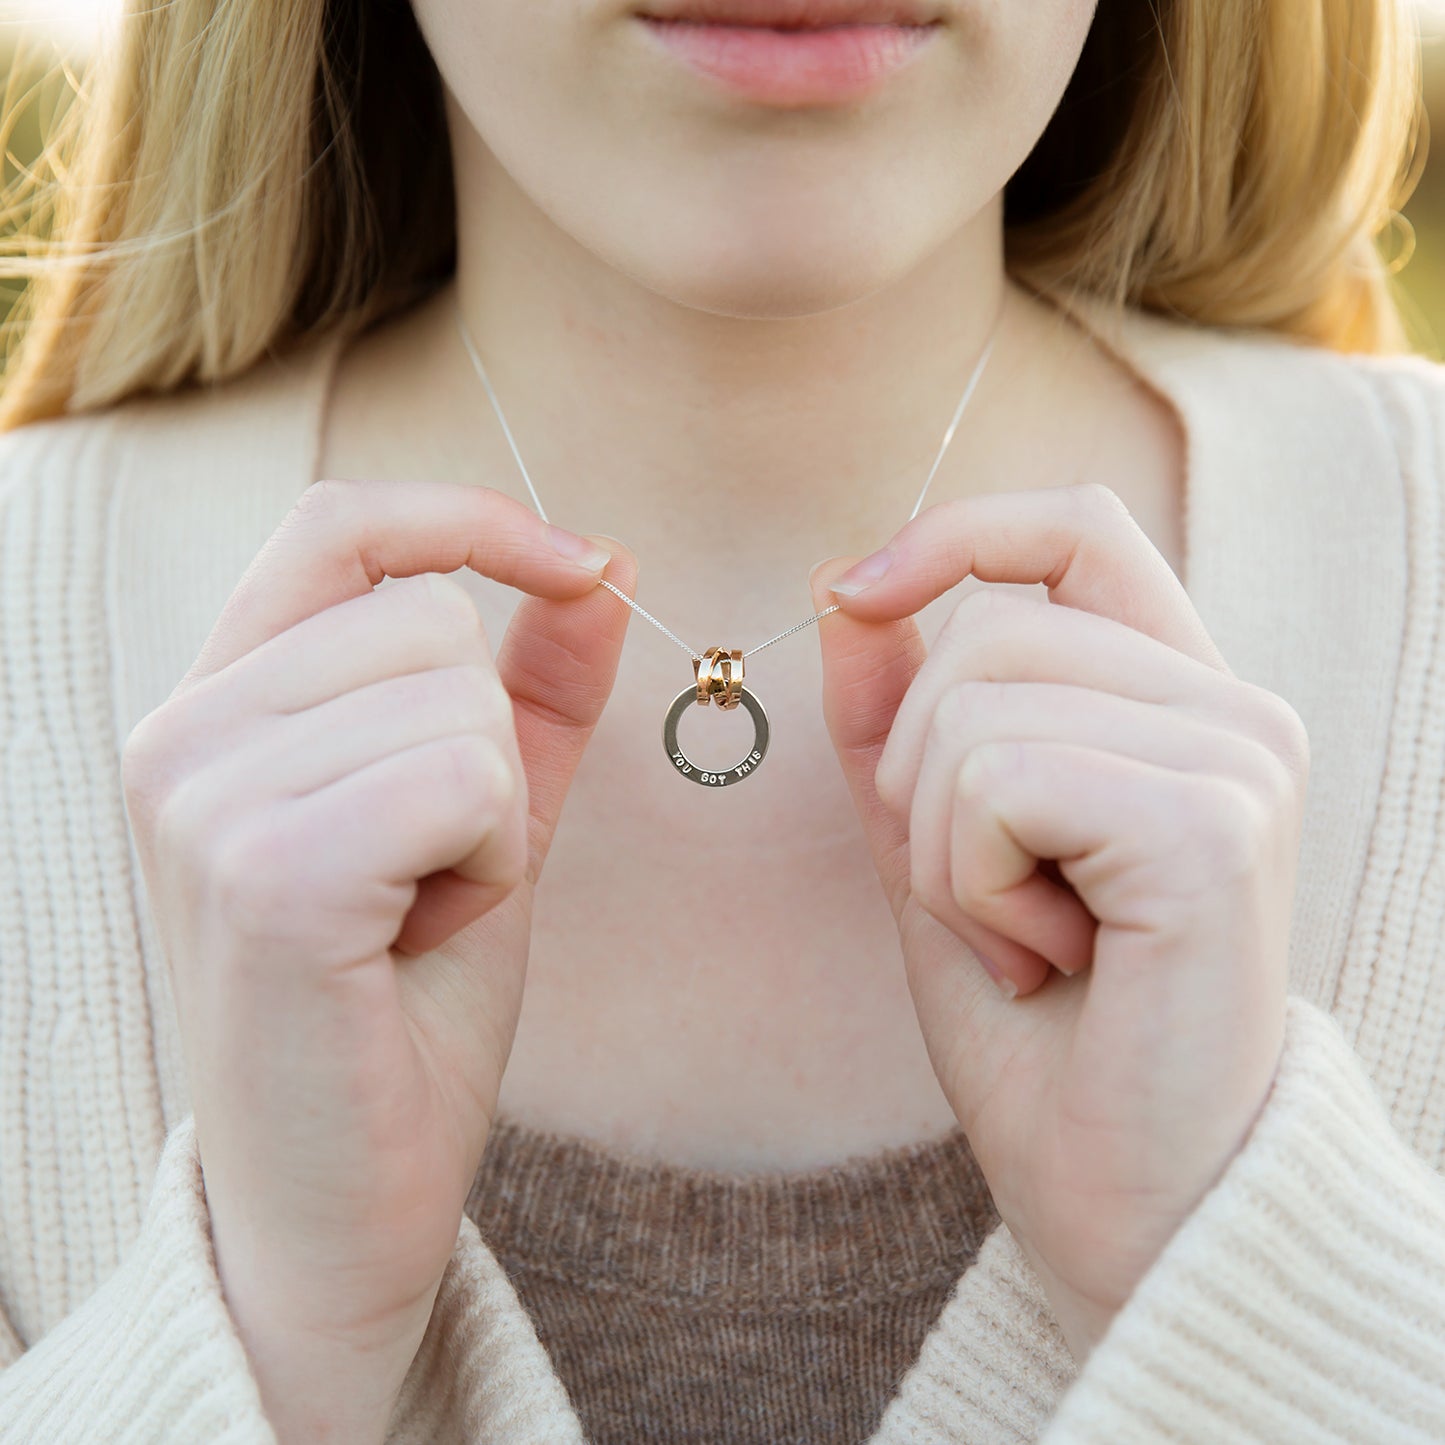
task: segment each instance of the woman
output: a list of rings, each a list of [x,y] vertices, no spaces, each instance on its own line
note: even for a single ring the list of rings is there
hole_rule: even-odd
[[[14,266],[38,279],[4,399],[5,863],[0,1439],[275,1441],[1423,1440],[1445,1436],[1445,1139],[1439,803],[1445,785],[1441,368],[1408,352],[1375,240],[1399,194],[1413,117],[1415,51],[1389,0],[857,4],[279,0],[271,5],[136,3],[54,145],[54,240]]]

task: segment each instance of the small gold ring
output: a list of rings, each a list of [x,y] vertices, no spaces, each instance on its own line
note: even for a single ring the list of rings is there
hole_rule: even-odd
[[[722,656],[727,677],[724,692],[715,699],[721,709],[730,710],[737,707],[740,701],[744,677],[743,655],[741,649],[734,649]]]
[[[696,685],[695,702],[700,706],[726,695],[730,690],[730,655],[717,645],[707,648],[702,658],[693,660]],[[705,671],[702,663],[708,664]],[[724,702],[719,703],[723,706],[729,706]]]

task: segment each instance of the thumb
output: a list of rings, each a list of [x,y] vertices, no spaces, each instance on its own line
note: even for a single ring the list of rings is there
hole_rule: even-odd
[[[909,886],[909,862],[906,830],[879,799],[872,780],[901,700],[927,656],[927,648],[912,617],[867,623],[839,610],[818,623],[823,667],[823,709],[825,721],[867,836],[879,876],[897,917]],[[858,559],[838,556],[816,564],[808,576],[816,613],[838,600],[826,588]]]
[[[631,611],[625,602],[600,584],[579,598],[557,600],[527,594],[515,609],[496,658],[499,676],[512,698],[518,747],[526,775],[530,810],[528,878],[535,882],[548,852],[571,780],[613,687]],[[636,556],[619,540],[604,534],[587,534],[612,554],[601,576],[632,596],[639,570]]]

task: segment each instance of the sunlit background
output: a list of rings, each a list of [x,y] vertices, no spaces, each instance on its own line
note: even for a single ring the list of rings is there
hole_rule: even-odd
[[[121,8],[122,0],[0,0],[0,19],[9,33],[6,38],[7,57],[13,35],[20,26],[40,30],[58,39],[70,50],[82,54]]]
[[[1407,224],[1384,244],[1387,254],[1409,257],[1399,273],[1410,325],[1420,351],[1445,360],[1445,206],[1445,0],[1397,0],[1414,15],[1421,36],[1424,93],[1429,120],[1426,160],[1420,182],[1402,211]],[[59,53],[79,71],[87,54],[115,22],[126,0],[0,0],[0,74],[12,70],[16,42],[21,36],[42,40],[42,57],[52,59]],[[31,159],[39,145],[40,117],[31,112],[12,130],[4,160],[6,180]],[[1429,135],[1440,137],[1438,157],[1428,150]],[[0,316],[13,297],[0,288]]]

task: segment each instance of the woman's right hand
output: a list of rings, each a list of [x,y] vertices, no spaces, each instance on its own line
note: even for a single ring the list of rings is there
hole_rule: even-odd
[[[222,1286],[280,1439],[379,1440],[426,1325],[488,1134],[521,1003],[534,889],[573,773],[612,687],[630,610],[588,568],[552,549],[553,529],[527,506],[491,488],[443,483],[323,481],[309,488],[247,569],[186,677],[130,734],[121,759],[125,799],[173,985]],[[495,661],[474,602],[446,573],[465,566],[524,592]],[[636,560],[616,543],[609,579],[631,592]]]

